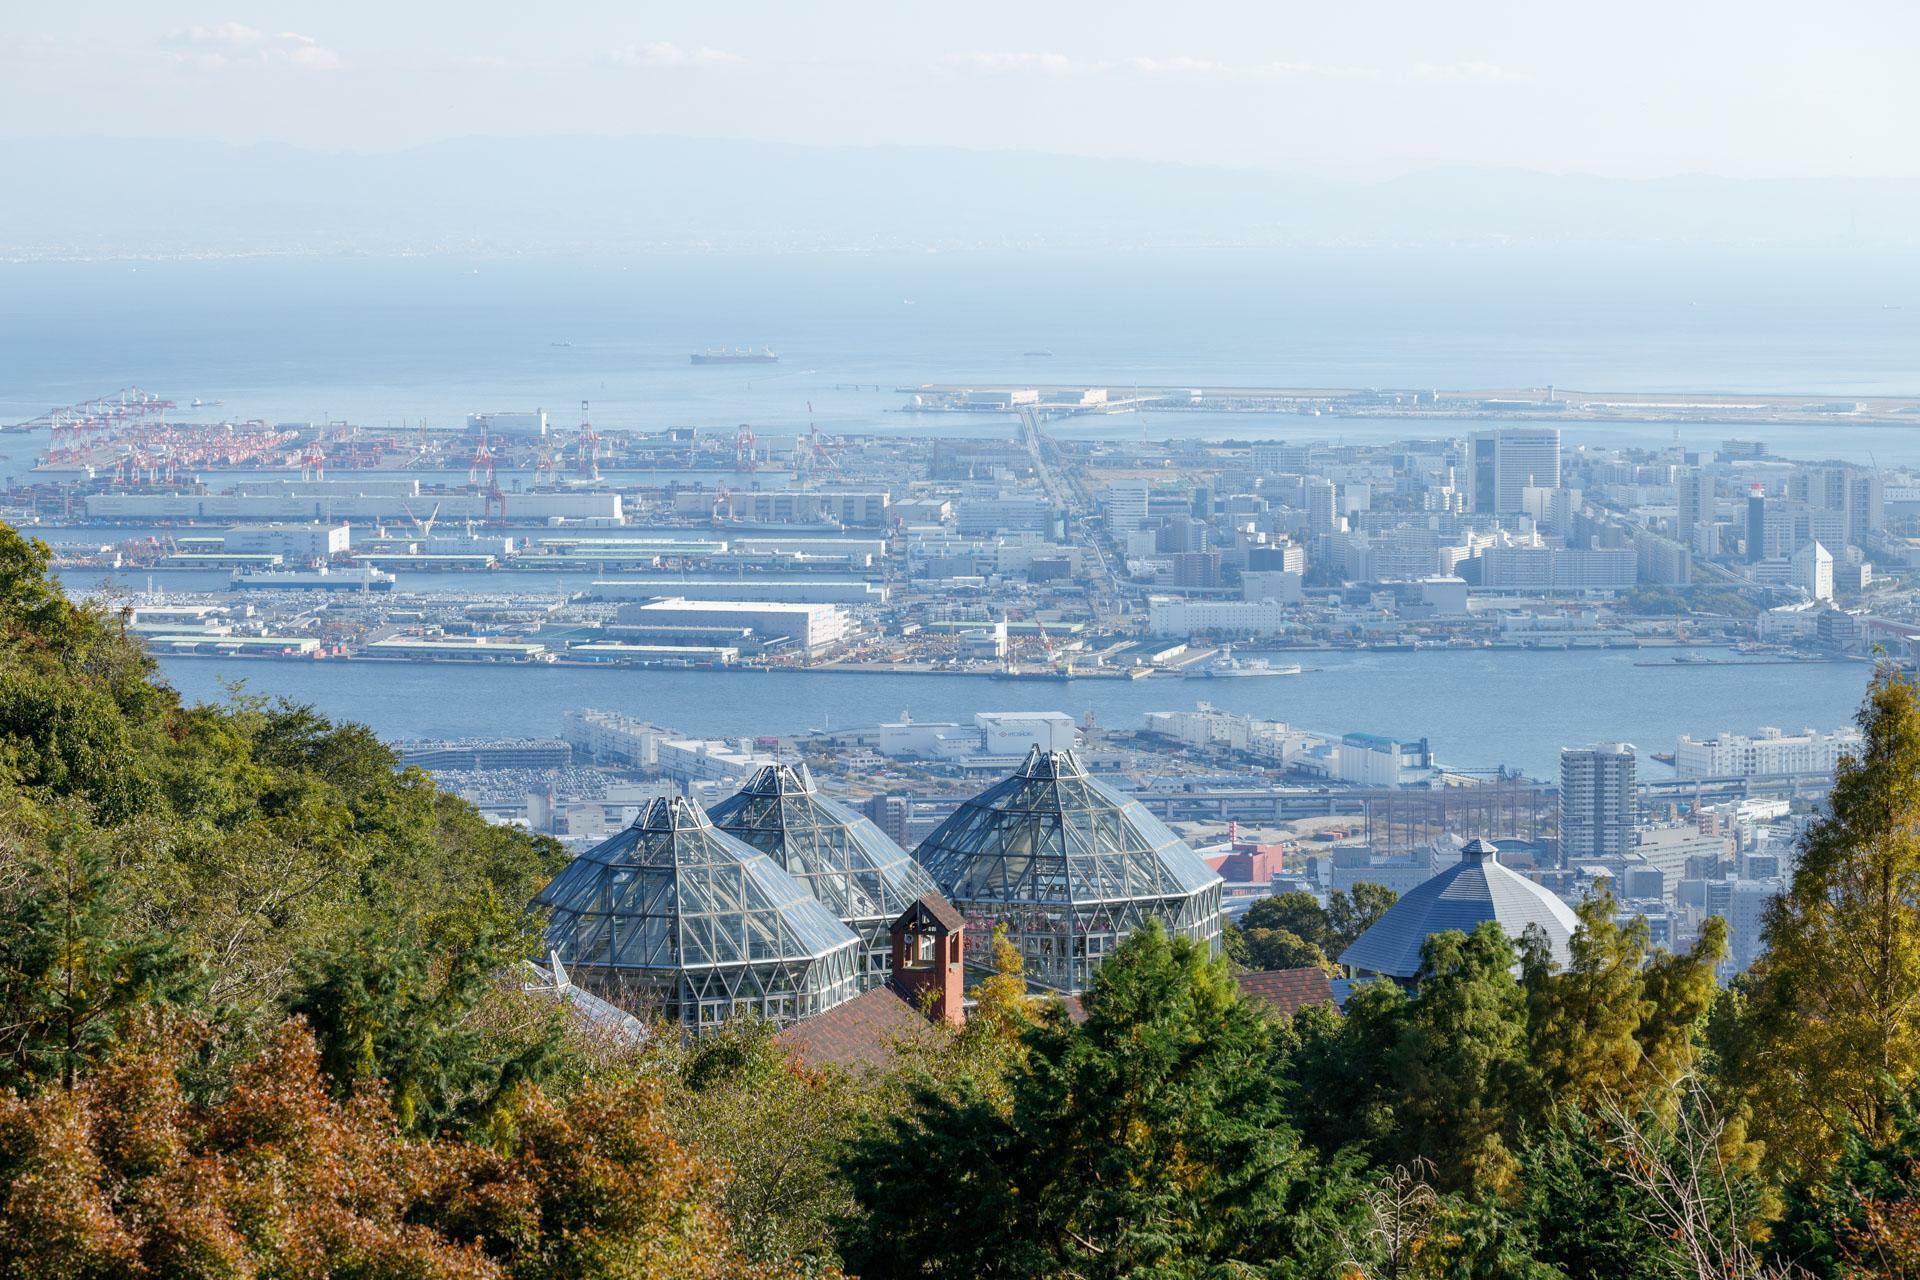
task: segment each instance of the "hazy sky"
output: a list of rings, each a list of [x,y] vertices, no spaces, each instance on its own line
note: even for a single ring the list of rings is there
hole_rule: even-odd
[[[170,0],[0,4],[0,135],[165,136],[375,150],[470,134],[661,133],[831,144],[933,144],[1265,165],[1306,172],[1377,174],[1461,164],[1634,175],[1920,175],[1919,6],[1908,0],[1604,0],[1334,0],[913,3],[909,0],[709,0],[669,5],[617,0],[329,0],[325,3],[180,3]]]

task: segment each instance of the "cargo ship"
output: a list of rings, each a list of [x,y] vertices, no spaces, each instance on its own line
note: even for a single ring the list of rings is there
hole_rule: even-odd
[[[1199,669],[1185,672],[1185,678],[1251,678],[1300,675],[1304,669],[1298,664],[1272,664],[1261,658],[1239,659],[1233,655],[1231,648],[1227,647],[1211,662]]]
[[[1012,663],[1008,663],[990,673],[994,680],[1013,681],[1066,682],[1075,678],[1071,666],[1060,668],[1051,667],[1029,668],[1022,668]]]
[[[778,363],[779,356],[766,347],[756,352],[745,349],[712,349],[691,354],[690,360],[693,365],[763,364]]]
[[[315,590],[391,592],[396,580],[395,575],[369,566],[356,566],[344,568],[322,566],[315,569],[236,571],[230,579],[230,589],[295,590]]]

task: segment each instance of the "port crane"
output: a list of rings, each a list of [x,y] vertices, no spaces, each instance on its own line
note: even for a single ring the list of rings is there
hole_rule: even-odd
[[[490,447],[488,435],[483,429],[470,465],[469,476],[469,489],[484,493],[483,516],[485,520],[504,524],[507,516],[507,496],[498,484],[497,467],[494,450]]]
[[[793,453],[793,479],[803,486],[810,483],[822,469],[839,475],[840,466],[836,452],[838,441],[822,434],[813,420],[813,405],[807,404],[809,419],[807,433],[796,440]]]
[[[738,428],[735,436],[734,457],[734,467],[737,472],[752,473],[757,469],[757,464],[755,448],[756,442],[754,432],[749,424],[741,423]]]
[[[403,509],[412,521],[423,543],[431,539],[433,528],[438,518],[441,507],[440,503],[436,502],[432,510],[424,521],[414,515],[410,507],[403,504]]]
[[[601,439],[589,420],[589,402],[583,398],[581,402],[581,421],[575,447],[575,472],[596,481],[600,478],[598,447]]]
[[[483,474],[490,476],[494,469],[494,460],[487,432],[483,426],[470,461],[468,484],[470,488],[479,488]]]

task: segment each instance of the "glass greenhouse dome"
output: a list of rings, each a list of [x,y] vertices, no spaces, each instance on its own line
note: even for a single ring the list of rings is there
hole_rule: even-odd
[[[890,924],[918,898],[938,890],[923,868],[870,820],[840,802],[821,795],[808,770],[785,765],[762,766],[737,793],[714,807],[709,814],[716,827],[765,853],[799,881],[860,938],[859,981],[863,991],[886,982],[891,964]]]
[[[552,911],[545,936],[579,985],[640,1014],[659,1014],[698,1035],[713,1029],[730,1017],[752,1011],[782,1026],[816,1015],[855,995],[859,940],[807,888],[764,854],[716,828],[697,804],[676,796],[649,802],[632,826],[575,858],[534,900]]]
[[[916,849],[914,857],[967,918],[968,963],[980,969],[990,965],[992,928],[1004,923],[1024,956],[1028,981],[1056,992],[1079,993],[1118,944],[1150,918],[1217,951],[1221,928],[1221,879],[1179,837],[1135,800],[1089,776],[1075,752],[1041,752],[1036,747],[1015,773],[964,804]]]

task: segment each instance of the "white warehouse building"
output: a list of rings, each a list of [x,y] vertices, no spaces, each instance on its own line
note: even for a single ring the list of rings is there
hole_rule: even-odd
[[[842,645],[856,631],[849,613],[837,605],[776,601],[702,600],[672,597],[620,609],[619,621],[651,625],[709,627],[719,625],[749,627],[764,638],[785,638],[810,655],[826,654]]]
[[[1726,732],[1703,740],[1684,735],[1677,738],[1673,765],[1679,778],[1731,777],[1797,773],[1831,773],[1841,756],[1858,750],[1862,740],[1859,732],[1851,727],[1824,733],[1808,728],[1797,734],[1787,734],[1769,725],[1752,737]]]
[[[724,601],[783,601],[807,604],[884,605],[889,599],[889,589],[884,585],[857,579],[751,576],[735,578],[697,579],[656,576],[597,580],[592,585],[592,594],[604,600],[614,601],[671,598]]]
[[[1205,632],[1221,635],[1263,635],[1278,634],[1288,630],[1285,605],[1276,600],[1240,601],[1210,600],[1189,600],[1177,597],[1155,596],[1149,600],[1149,631],[1156,636],[1183,637]]]

